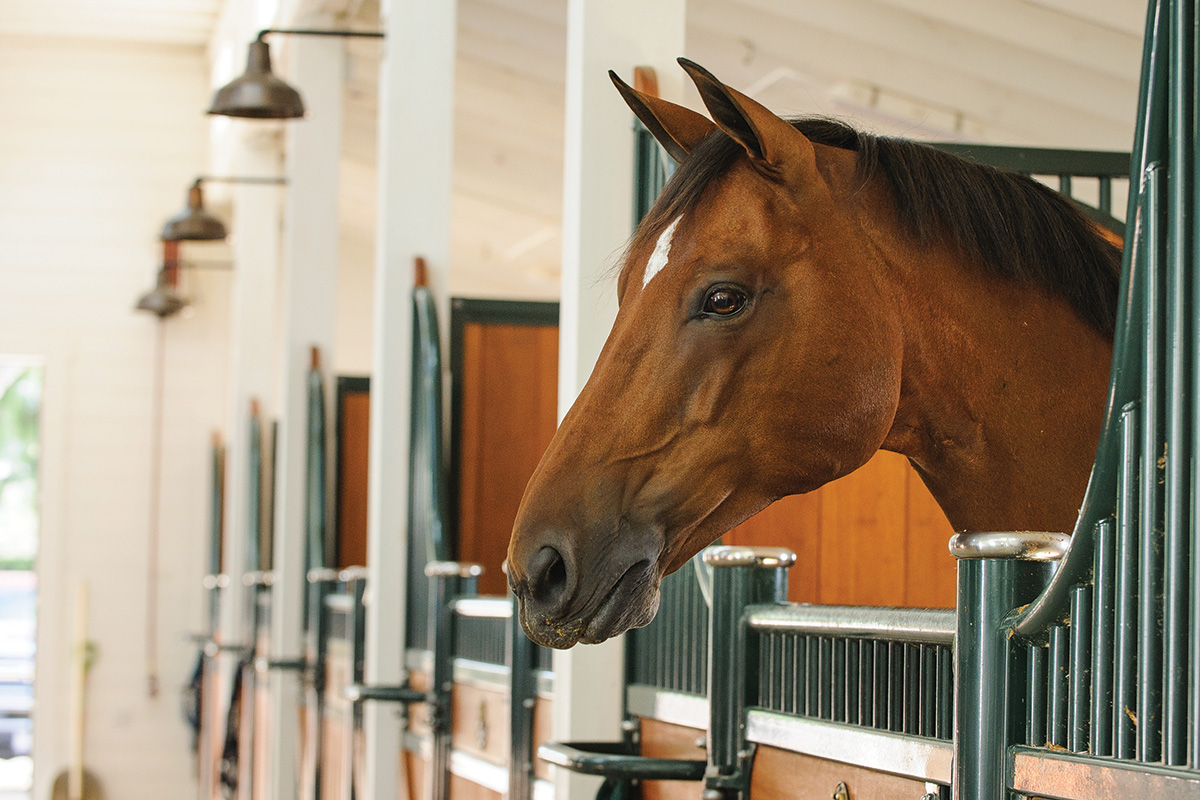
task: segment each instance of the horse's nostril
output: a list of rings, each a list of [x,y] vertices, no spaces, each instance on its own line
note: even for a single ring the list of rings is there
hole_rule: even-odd
[[[544,546],[538,552],[530,565],[529,593],[532,599],[547,611],[559,608],[569,597],[569,577],[566,562],[558,550],[550,546]]]

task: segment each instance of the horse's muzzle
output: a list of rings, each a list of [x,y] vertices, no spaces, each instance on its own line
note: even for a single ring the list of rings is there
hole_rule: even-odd
[[[562,541],[557,545],[546,543],[531,554],[524,564],[509,562],[509,583],[519,603],[521,623],[528,636],[542,646],[564,649],[579,643],[598,643],[652,620],[657,610],[659,595],[659,578],[653,559],[610,551],[600,564],[583,572],[569,545]]]

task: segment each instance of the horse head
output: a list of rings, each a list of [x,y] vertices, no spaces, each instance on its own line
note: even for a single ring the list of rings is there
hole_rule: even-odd
[[[593,372],[547,449],[525,492],[509,548],[509,578],[530,638],[552,648],[597,642],[650,621],[657,609],[660,580],[723,533],[784,495],[808,491],[861,466],[879,449],[893,424],[900,395],[901,343],[897,323],[872,263],[880,258],[848,206],[855,165],[854,153],[814,144],[795,126],[681,58],[713,119],[636,91],[612,76],[624,99],[681,166],[628,247],[618,278],[619,312]]]

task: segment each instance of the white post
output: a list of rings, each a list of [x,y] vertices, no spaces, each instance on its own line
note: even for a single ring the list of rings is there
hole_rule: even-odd
[[[249,530],[249,488],[250,474],[248,426],[252,400],[259,402],[263,416],[273,405],[274,346],[277,323],[277,287],[279,260],[279,226],[282,210],[282,194],[277,186],[237,185],[233,190],[232,247],[234,269],[232,279],[230,398],[227,428],[226,500],[223,551],[223,573],[229,577],[228,587],[222,589],[217,638],[224,645],[247,645],[251,633],[245,624],[249,589],[242,584],[242,576],[254,566],[245,563]],[[237,175],[273,176],[281,173],[278,140],[246,126],[238,132],[239,144],[233,172]],[[223,731],[236,656],[227,654],[220,658],[215,686],[218,694],[216,731]],[[215,775],[207,774],[207,763],[203,790],[211,797],[219,796]]]
[[[559,415],[560,421],[589,377],[616,314],[616,285],[605,277],[631,231],[633,153],[632,116],[609,80],[607,72],[611,68],[632,84],[634,66],[654,66],[663,97],[679,101],[683,75],[674,58],[684,53],[686,1],[678,0],[647,3],[642,0],[571,0],[568,7],[562,280],[559,359]],[[582,646],[554,653],[553,737],[558,741],[613,740],[620,738],[624,666],[623,638],[597,646]],[[556,769],[554,794],[558,800],[583,800],[594,797],[600,779]]]
[[[369,684],[399,684],[403,678],[409,456],[411,383],[413,262],[418,255],[426,259],[434,292],[444,301],[448,280],[456,4],[453,0],[394,0],[384,3],[385,39],[380,78],[378,157],[378,231],[376,261],[374,359],[371,382],[369,509],[368,514],[368,605],[366,611],[365,681]],[[399,796],[401,740],[397,708],[370,702],[364,708],[366,796],[380,800]]]
[[[287,123],[287,210],[283,236],[284,261],[281,319],[281,378],[275,500],[276,504],[270,634],[270,659],[288,661],[303,658],[302,613],[306,588],[305,565],[305,510],[307,502],[307,381],[312,346],[319,349],[324,370],[331,363],[335,336],[336,284],[338,249],[338,189],[341,146],[344,39],[292,35],[287,41],[288,62],[287,79],[301,91],[307,110],[306,119]],[[268,678],[270,747],[267,797],[288,800],[301,796],[298,752],[299,708],[304,699],[298,672],[274,669]]]

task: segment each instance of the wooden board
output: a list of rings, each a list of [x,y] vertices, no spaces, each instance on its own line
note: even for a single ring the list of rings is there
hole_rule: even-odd
[[[452,747],[498,766],[507,766],[509,751],[509,699],[506,691],[497,687],[485,686],[479,684],[455,681],[452,699]]]
[[[367,379],[338,378],[336,466],[336,486],[337,568],[342,569],[351,566],[365,566],[367,562],[367,530],[370,396]]]
[[[772,748],[760,746],[757,750],[752,772],[750,796],[757,800],[828,800],[834,795],[839,783],[845,783],[849,800],[917,800],[927,793],[923,782]]]
[[[458,559],[482,563],[486,569],[479,582],[483,594],[503,594],[506,582],[501,571],[518,506],[527,483],[555,431],[557,420],[557,328],[539,325],[469,322],[462,325],[461,364],[456,391],[456,461]]]
[[[647,719],[641,719],[641,754],[648,757],[705,760],[706,752],[702,746],[698,746],[698,741],[702,742],[706,731]],[[665,781],[646,781],[641,783],[643,800],[697,800],[703,787],[701,782]]]
[[[953,607],[955,596],[955,563],[946,546],[954,530],[903,455],[881,451],[860,469],[807,495],[784,498],[726,535],[725,543],[786,546],[798,553],[797,563],[789,575],[789,598],[794,601],[826,604],[877,605],[908,607]]]

